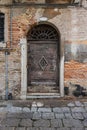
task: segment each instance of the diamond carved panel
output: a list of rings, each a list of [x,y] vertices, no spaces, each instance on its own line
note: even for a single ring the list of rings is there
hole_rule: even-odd
[[[45,57],[43,55],[39,61],[39,64],[40,68],[44,71],[48,64],[48,63]]]

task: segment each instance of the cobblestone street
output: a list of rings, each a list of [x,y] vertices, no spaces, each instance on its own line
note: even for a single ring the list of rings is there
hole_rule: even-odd
[[[30,106],[28,103],[29,102],[28,100],[27,105],[22,106],[13,105],[15,104],[11,101],[7,102],[5,100],[3,104],[3,102],[0,102],[0,130],[87,130],[87,103],[85,100],[84,102],[78,101],[71,101],[66,104],[63,106],[56,106],[58,105],[51,107],[53,106],[47,105],[49,106],[45,106],[44,103],[40,102],[35,102],[34,100]]]

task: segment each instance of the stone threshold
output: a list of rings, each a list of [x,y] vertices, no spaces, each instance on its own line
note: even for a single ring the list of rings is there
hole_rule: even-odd
[[[29,99],[35,98],[33,99],[38,98],[60,98],[61,97],[59,93],[30,93],[28,94],[27,94],[26,98]]]

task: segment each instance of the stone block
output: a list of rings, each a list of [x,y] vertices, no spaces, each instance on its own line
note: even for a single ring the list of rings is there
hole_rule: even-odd
[[[30,112],[30,109],[26,107],[24,107],[23,110],[23,112]]]
[[[87,119],[86,119],[82,122],[85,127],[87,127]]]
[[[57,128],[57,130],[70,130],[70,128],[64,127],[60,128]]]
[[[60,118],[61,119],[65,118],[64,114],[62,113],[55,113],[55,116],[58,120]]]
[[[81,121],[73,119],[63,119],[63,123],[65,127],[71,127],[82,128],[83,126],[81,122]]]
[[[87,102],[84,102],[84,106],[86,106],[87,108]]]
[[[0,130],[15,130],[15,128],[13,127],[1,127],[0,125]]]
[[[62,111],[65,113],[71,112],[69,111],[71,110],[67,107],[62,107]]]
[[[84,130],[84,128],[71,128],[71,130]]]
[[[28,128],[27,126],[27,130],[39,130],[39,128],[35,127],[30,127]]]
[[[54,118],[54,113],[50,112],[48,113],[42,113],[42,118],[45,119],[54,119],[55,117]]]
[[[65,113],[65,118],[69,118],[67,119],[73,118],[71,114],[72,113]]]
[[[51,108],[38,108],[38,112],[51,112]]]
[[[79,101],[75,101],[75,105],[78,107],[80,107],[84,105]]]
[[[35,126],[33,127],[49,127],[50,125],[50,121],[49,120],[45,120],[42,119],[35,121],[33,125]]]
[[[78,112],[76,113],[81,112],[86,112],[86,110],[82,107],[73,107],[75,108],[71,108],[72,113],[73,112]]]
[[[87,119],[87,113],[85,112],[83,113],[82,113],[84,118]]]
[[[26,128],[24,127],[19,127],[14,130],[26,130]]]
[[[12,113],[7,114],[7,117],[10,118],[25,119],[32,119],[33,115],[33,113],[29,112],[26,112],[22,113],[16,113],[10,114]]]
[[[40,130],[55,130],[55,128],[47,128],[43,127],[45,128],[41,127],[40,126]]]
[[[51,122],[51,127],[57,127],[55,128],[59,127],[63,127],[62,120],[60,119],[52,119]]]
[[[76,119],[83,120],[84,118],[82,114],[83,113],[78,112],[80,113],[72,113],[73,118]]]
[[[6,119],[2,121],[2,125],[8,127],[18,127],[19,123],[20,123],[20,119],[9,118],[7,119]]]
[[[20,123],[20,126],[29,127],[29,126],[32,127],[32,120],[28,119],[22,119]]]
[[[62,109],[58,107],[54,107],[56,108],[53,108],[53,112],[60,113],[62,113]]]
[[[31,112],[37,112],[37,107],[31,107]]]
[[[10,107],[8,110],[9,113],[22,113],[22,108],[20,107]]]
[[[33,118],[31,119],[38,120],[36,119],[41,119],[41,113],[39,112],[34,112],[33,114]]]

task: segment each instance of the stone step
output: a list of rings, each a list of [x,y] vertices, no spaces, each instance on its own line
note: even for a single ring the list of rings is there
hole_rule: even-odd
[[[59,87],[54,85],[48,86],[50,85],[31,85],[33,86],[28,86],[27,92],[30,93],[58,93],[59,91]]]

